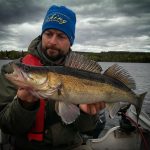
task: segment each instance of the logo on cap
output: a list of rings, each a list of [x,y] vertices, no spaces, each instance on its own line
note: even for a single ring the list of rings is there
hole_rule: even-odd
[[[64,19],[61,14],[55,14],[57,13],[53,14],[47,17],[45,21],[46,22],[58,22],[59,24],[63,24],[67,23],[67,20]]]

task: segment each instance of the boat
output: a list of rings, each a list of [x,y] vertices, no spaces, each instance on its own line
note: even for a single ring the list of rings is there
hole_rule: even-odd
[[[132,105],[131,105],[126,112],[125,114],[124,111],[120,112],[120,113],[122,117],[120,123],[120,125],[118,126],[113,127],[106,132],[105,135],[96,139],[88,139],[86,143],[88,145],[93,149],[91,150],[149,150],[150,148],[150,118],[145,112],[141,111],[139,118],[138,123],[137,122],[135,107]]]

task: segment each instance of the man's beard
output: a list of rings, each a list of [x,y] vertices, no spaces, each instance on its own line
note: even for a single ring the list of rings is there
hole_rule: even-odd
[[[47,58],[53,61],[57,61],[65,57],[66,55],[67,54],[63,54],[62,50],[58,48],[52,46],[50,47],[49,47],[44,50],[43,51],[43,52]],[[58,51],[58,55],[54,56],[50,56],[48,53],[49,48],[50,49],[57,51]]]

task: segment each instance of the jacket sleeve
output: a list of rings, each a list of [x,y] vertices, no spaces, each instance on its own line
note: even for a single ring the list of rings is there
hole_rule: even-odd
[[[12,84],[5,78],[5,73],[10,73],[13,71],[11,65],[11,63],[4,65],[1,70],[0,79],[0,118],[0,128],[1,128],[3,132],[14,134],[22,134],[28,131],[31,127],[35,119],[36,113],[38,108],[31,110],[25,109],[19,102],[19,101],[16,96],[17,88]]]

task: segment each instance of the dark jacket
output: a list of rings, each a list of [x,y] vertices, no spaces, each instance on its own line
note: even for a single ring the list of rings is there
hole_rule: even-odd
[[[36,116],[39,106],[39,102],[37,102],[31,110],[27,108],[22,105],[16,96],[17,88],[6,79],[4,75],[5,73],[9,73],[13,71],[11,66],[12,62],[3,66],[1,70],[0,81],[0,127],[4,133],[7,133],[11,135],[12,143],[19,149],[31,150],[35,150],[62,149],[72,149],[72,147],[76,147],[82,144],[82,139],[80,136],[79,132],[84,132],[89,131],[95,129],[96,125],[96,117],[86,114],[81,111],[81,115],[77,119],[75,122],[69,125],[65,125],[55,111],[54,106],[55,108],[55,101],[47,101],[45,111],[45,120],[44,139],[42,142],[32,141],[27,140],[27,134],[31,129],[35,121]],[[54,62],[46,58],[40,50],[41,44],[41,40],[40,36],[32,41],[29,47],[29,53],[36,56],[40,58],[42,63],[45,65],[56,65],[61,64],[62,66],[65,60],[65,57],[58,61]]]

